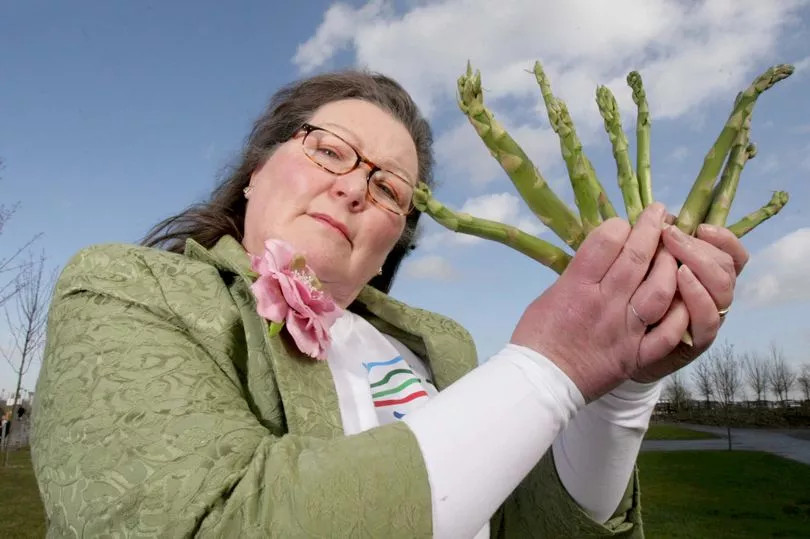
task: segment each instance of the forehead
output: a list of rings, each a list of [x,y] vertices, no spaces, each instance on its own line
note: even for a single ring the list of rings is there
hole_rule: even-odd
[[[358,99],[348,99],[328,103],[317,109],[309,121],[314,125],[331,130],[356,147],[364,156],[379,166],[401,174],[407,179],[414,182],[417,176],[418,164],[416,148],[408,130],[400,121],[377,105]]]

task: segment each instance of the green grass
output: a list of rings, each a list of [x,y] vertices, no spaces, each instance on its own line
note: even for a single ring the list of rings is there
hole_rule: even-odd
[[[9,467],[2,467],[2,458],[0,458],[0,537],[10,539],[15,538],[40,538],[45,536],[46,529],[44,509],[40,499],[30,459],[30,452],[27,450],[11,451],[9,458]]]
[[[645,440],[687,440],[710,439],[718,438],[719,437],[711,433],[692,430],[672,425],[656,424],[651,424],[645,436]]]
[[[645,452],[640,455],[639,464],[641,482],[643,515],[646,536],[652,538],[753,538],[776,537],[791,538],[810,537],[810,466],[761,452],[725,451],[681,451],[675,452]]]
[[[810,467],[765,453],[734,451],[685,451],[681,452],[644,452],[639,459],[642,488],[642,501],[646,536],[654,539],[701,538],[751,538],[778,537],[789,538],[810,537]],[[0,538],[44,537],[45,533],[44,515],[30,463],[29,451],[11,453],[10,468],[0,468]]]

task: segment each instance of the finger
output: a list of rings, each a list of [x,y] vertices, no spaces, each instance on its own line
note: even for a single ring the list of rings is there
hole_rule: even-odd
[[[676,298],[670,306],[667,312],[658,325],[651,329],[641,340],[639,352],[639,366],[647,371],[655,370],[654,363],[672,354],[673,351],[678,350],[676,365],[661,365],[661,371],[657,373],[647,373],[651,379],[658,379],[684,366],[698,356],[680,340],[689,326],[689,314],[686,306],[680,298]]]
[[[582,283],[593,284],[599,283],[619,255],[630,233],[629,223],[617,218],[613,218],[606,221],[589,233],[585,240],[580,246],[564,272]]]
[[[640,285],[631,298],[630,304],[642,320],[648,325],[653,325],[660,321],[669,309],[677,289],[677,263],[675,259],[666,249],[659,247],[648,275]]]
[[[704,350],[714,341],[722,321],[713,298],[693,273],[688,266],[682,265],[678,271],[678,290],[689,313],[690,325],[690,330],[693,340],[693,345],[696,350]]]
[[[736,280],[736,273],[731,256],[705,241],[686,235],[675,226],[667,226],[662,235],[663,243],[673,256],[683,264],[689,266],[690,270],[699,280],[714,300],[717,309],[727,308],[732,302]]]
[[[653,203],[644,210],[633,228],[619,255],[602,280],[601,284],[609,291],[623,291],[629,294],[636,290],[639,284],[647,273],[651,262],[659,244],[665,212],[665,207],[660,203]]]
[[[700,224],[697,230],[697,236],[698,238],[711,244],[723,252],[730,256],[733,262],[736,274],[739,275],[749,260],[749,254],[740,240],[729,230],[725,228],[706,224]]]

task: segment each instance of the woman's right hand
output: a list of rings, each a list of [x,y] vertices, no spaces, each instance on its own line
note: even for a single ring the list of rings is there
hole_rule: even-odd
[[[559,279],[527,307],[512,335],[511,342],[533,349],[548,358],[567,374],[580,390],[587,401],[600,397],[631,376],[640,366],[665,356],[677,345],[687,328],[689,318],[681,301],[674,298],[677,287],[677,262],[659,243],[666,216],[665,206],[654,202],[643,212],[632,229],[626,221],[616,218],[607,220],[589,234]]]

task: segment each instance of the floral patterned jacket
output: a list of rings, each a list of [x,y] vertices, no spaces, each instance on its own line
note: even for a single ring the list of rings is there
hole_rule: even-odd
[[[410,537],[431,537],[431,500],[428,478],[416,440],[403,422],[384,426],[351,437],[343,436],[335,389],[328,364],[302,356],[285,335],[268,337],[266,322],[257,315],[250,284],[248,256],[235,240],[226,236],[210,251],[189,240],[185,256],[132,245],[103,245],[84,249],[71,260],[58,281],[49,317],[47,341],[34,409],[32,450],[35,470],[47,514],[50,537]],[[550,451],[491,519],[492,537],[642,537],[637,479],[633,478],[616,516],[604,525],[593,522],[569,496],[558,479]],[[473,340],[461,326],[445,317],[409,307],[367,286],[359,297],[354,309],[382,331],[397,337],[428,363],[440,391],[477,365]]]

